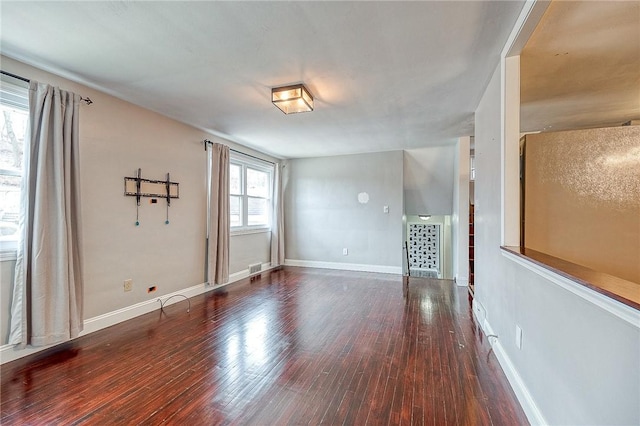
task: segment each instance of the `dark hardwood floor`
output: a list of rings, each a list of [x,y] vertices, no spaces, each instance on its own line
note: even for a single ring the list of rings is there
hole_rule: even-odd
[[[185,301],[78,339],[43,355],[36,354],[1,366],[1,424],[177,424],[186,425],[215,424],[314,424],[518,425],[528,423],[483,335],[473,322],[466,288],[457,288],[449,281],[412,278],[405,287],[401,276],[287,267],[251,282],[247,280],[191,299],[191,311],[187,314]]]

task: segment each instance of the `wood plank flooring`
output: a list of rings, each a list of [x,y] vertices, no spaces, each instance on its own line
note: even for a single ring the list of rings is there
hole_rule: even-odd
[[[286,424],[377,425],[519,425],[528,423],[486,340],[473,322],[466,288],[457,288],[449,281],[411,278],[406,286],[401,276],[287,267],[251,281],[247,280],[191,299],[191,312],[184,301],[84,337],[41,355],[37,354],[1,366],[1,424],[178,424],[183,425],[220,424],[282,425]]]

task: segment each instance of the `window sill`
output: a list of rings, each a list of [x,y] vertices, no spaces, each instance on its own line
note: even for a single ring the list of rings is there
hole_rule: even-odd
[[[516,247],[506,247],[501,247],[503,256],[518,263],[541,276],[559,285],[565,289],[593,303],[632,324],[636,327],[640,327],[640,284],[632,282],[584,267],[531,249]]]
[[[230,236],[248,235],[253,234],[268,233],[272,232],[270,228],[245,228],[243,229],[231,230],[230,232]]]
[[[17,260],[17,253],[15,249],[13,250],[0,250],[0,262],[4,262],[13,261]]]

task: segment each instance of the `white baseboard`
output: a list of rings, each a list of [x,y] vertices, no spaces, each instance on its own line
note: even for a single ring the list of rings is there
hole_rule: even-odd
[[[485,317],[480,323],[481,327],[492,347],[497,359],[509,382],[531,425],[548,425],[545,419],[512,362],[506,353],[498,337],[495,337],[493,330]]]
[[[255,276],[272,269],[271,265],[268,261],[268,263],[261,263],[261,271],[251,274],[249,273],[249,269],[242,270],[233,274],[230,274],[229,279],[229,283],[225,284],[226,285],[230,283],[235,282],[240,280],[251,276]]]
[[[159,300],[166,301],[165,306],[184,301],[181,297],[171,297],[173,296],[182,295],[189,298],[220,288],[248,277],[250,276],[248,269],[231,274],[227,283],[215,286],[211,286],[204,283],[193,286],[171,293],[154,297],[148,300],[91,318],[84,321],[84,328],[79,337],[92,333],[119,323],[156,310],[161,306]],[[0,348],[0,365],[50,348],[57,345],[52,345],[40,347],[27,346],[26,348],[21,349],[14,345],[2,345]],[[271,269],[270,263],[263,263],[261,272],[266,272]],[[251,275],[258,275],[258,273]]]
[[[366,272],[372,272],[402,275],[402,267],[379,265],[356,264],[333,262],[314,261],[290,259],[285,259],[285,266],[291,266],[304,267],[328,269],[342,270]]]
[[[180,302],[181,301],[186,301],[182,298],[176,298],[171,296],[182,295],[189,298],[206,292],[218,287],[209,286],[204,283],[200,284],[167,294],[114,311],[88,319],[84,321],[84,331],[79,335],[83,336],[119,323],[153,311],[160,308],[161,301],[166,301],[165,306]]]
[[[469,278],[460,276],[461,277],[456,276],[454,282],[455,280],[456,285],[462,287],[467,287],[468,285],[468,279]]]

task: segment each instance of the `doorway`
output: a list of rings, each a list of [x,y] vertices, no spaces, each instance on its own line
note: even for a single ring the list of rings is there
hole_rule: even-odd
[[[409,264],[410,276],[430,278],[441,278],[441,229],[440,224],[412,223],[408,223],[408,246]]]

